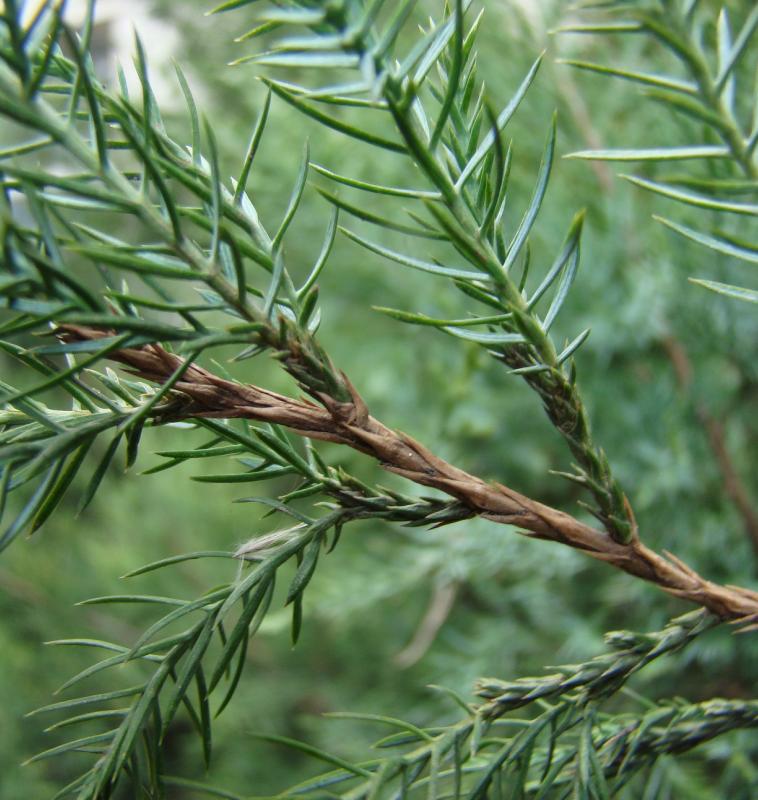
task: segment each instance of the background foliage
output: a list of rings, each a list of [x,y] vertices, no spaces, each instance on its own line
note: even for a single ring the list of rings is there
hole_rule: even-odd
[[[482,521],[463,522],[435,531],[405,530],[374,521],[358,524],[321,566],[308,591],[304,632],[295,652],[289,646],[287,612],[272,612],[249,651],[246,678],[217,730],[211,778],[233,790],[260,796],[314,772],[311,761],[253,739],[253,730],[301,738],[349,757],[362,755],[374,732],[359,722],[323,719],[321,712],[347,709],[395,715],[429,726],[456,716],[427,685],[440,684],[468,695],[475,677],[538,674],[545,664],[585,660],[601,649],[601,632],[618,627],[655,630],[683,607],[643,584],[561,548],[516,538]],[[755,414],[758,324],[750,310],[686,284],[689,274],[750,286],[749,265],[682,240],[649,219],[653,213],[671,214],[667,200],[632,189],[616,179],[613,166],[558,159],[533,246],[546,259],[556,252],[576,208],[587,207],[582,268],[559,324],[562,335],[593,327],[578,357],[595,430],[627,492],[650,546],[669,548],[716,580],[751,586],[758,563],[743,520],[728,496],[703,423],[703,413],[723,423],[723,436],[737,472],[755,497],[757,476],[750,463],[758,438]],[[0,795],[10,797],[47,797],[76,774],[76,766],[59,760],[17,768],[19,762],[45,747],[38,718],[21,719],[90,659],[86,653],[40,647],[45,640],[79,636],[131,639],[148,624],[139,609],[113,614],[109,606],[73,607],[84,598],[118,592],[117,576],[168,553],[232,547],[260,530],[259,513],[231,502],[241,494],[234,485],[213,486],[212,503],[190,478],[208,468],[191,464],[147,478],[138,473],[157,463],[144,452],[130,472],[114,471],[85,514],[75,518],[75,491],[42,530],[4,554],[0,570],[0,640],[4,655],[0,684],[0,775]],[[419,438],[442,456],[477,474],[509,477],[519,490],[570,510],[579,494],[546,472],[565,467],[564,445],[536,409],[526,389],[472,344],[452,344],[429,328],[405,327],[369,310],[369,306],[414,307],[434,317],[455,317],[462,311],[456,296],[422,274],[396,270],[342,238],[320,283],[324,315],[321,337],[332,357],[352,377],[377,417]],[[540,48],[549,48],[542,72],[511,127],[514,140],[513,190],[525,204],[532,188],[552,109],[559,111],[558,154],[598,147],[648,145],[651,128],[660,142],[685,141],[698,122],[665,114],[634,91],[553,63],[555,55],[608,64],[622,55],[654,69],[667,58],[645,40],[547,37],[566,12],[561,4],[492,4],[480,36],[480,69],[499,103],[509,98]],[[201,14],[204,2],[158,2],[155,9],[182,32],[178,59],[188,73],[216,130],[224,175],[239,161],[265,94],[248,67],[221,68],[240,54],[231,43],[237,23],[220,16],[210,27]],[[256,203],[274,228],[287,203],[304,137],[310,137],[313,160],[367,180],[400,181],[402,165],[391,158],[366,164],[361,148],[310,124],[276,100],[253,180]],[[758,650],[756,639],[717,629],[694,642],[684,653],[657,662],[634,680],[633,688],[651,698],[680,694],[691,700],[750,696]],[[758,785],[755,734],[732,734],[682,759],[662,761],[659,797],[749,797]],[[130,591],[185,596],[230,578],[227,565],[192,563],[131,580]],[[288,242],[288,262],[308,265],[319,245],[330,209],[310,187]],[[292,385],[275,367],[258,358],[241,364],[235,376],[286,392]],[[200,761],[198,741],[177,725],[167,755],[176,772]],[[449,612],[429,646],[407,649],[430,605],[438,609],[452,598]],[[387,483],[363,458],[335,448],[332,454],[352,472]],[[182,430],[159,429],[150,433],[150,449],[164,451],[180,446]],[[641,170],[652,179],[663,177],[664,168],[652,163]],[[684,357],[692,368],[686,385],[676,375]],[[187,131],[179,103],[170,129]],[[3,376],[15,368],[2,356]],[[734,2],[735,14],[750,5]]]

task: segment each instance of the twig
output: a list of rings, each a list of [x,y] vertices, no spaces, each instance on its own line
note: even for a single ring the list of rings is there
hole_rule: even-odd
[[[375,458],[383,468],[424,486],[435,488],[455,498],[483,518],[518,527],[525,535],[568,545],[639,578],[654,583],[668,593],[705,607],[722,619],[747,624],[758,623],[758,592],[738,587],[726,587],[704,579],[679,561],[672,561],[643,545],[636,536],[629,544],[621,544],[600,531],[560,511],[525,496],[502,484],[487,482],[440,459],[420,443],[402,432],[394,431],[370,415],[367,407],[347,378],[343,377],[353,397],[348,403],[318,392],[321,407],[306,399],[298,401],[253,385],[245,385],[221,378],[193,363],[174,386],[172,396],[180,398],[158,409],[158,421],[175,421],[193,418],[246,418],[284,425],[300,435],[346,445]],[[113,351],[108,357],[129,367],[137,376],[160,384],[169,379],[184,362],[156,344]],[[112,331],[62,324],[56,333],[64,342],[95,340],[112,335]]]
[[[452,610],[460,585],[456,582],[440,582],[435,587],[429,605],[410,642],[395,656],[394,660],[397,665],[404,669],[412,666],[422,659],[433,643]]]

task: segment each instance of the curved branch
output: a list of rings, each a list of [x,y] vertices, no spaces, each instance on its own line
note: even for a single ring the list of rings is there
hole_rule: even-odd
[[[353,398],[347,403],[317,392],[321,406],[305,399],[299,401],[253,385],[243,385],[218,376],[192,363],[172,388],[182,399],[162,407],[160,422],[194,418],[245,418],[283,425],[301,435],[349,446],[376,459],[384,469],[452,496],[483,518],[519,527],[526,535],[567,545],[659,587],[668,593],[705,607],[722,619],[758,627],[758,591],[709,582],[670,553],[662,555],[643,545],[636,536],[629,544],[618,543],[600,531],[567,514],[525,496],[500,483],[489,483],[446,462],[409,436],[389,428],[373,416],[345,375],[344,380]],[[169,353],[157,343],[114,351],[108,357],[123,364],[140,377],[161,384],[170,378],[184,362],[179,356]],[[91,340],[111,336],[113,332],[73,325],[60,325],[56,335],[66,342]]]

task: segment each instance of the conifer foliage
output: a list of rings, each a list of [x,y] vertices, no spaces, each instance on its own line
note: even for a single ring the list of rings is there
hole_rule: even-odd
[[[615,713],[612,700],[630,676],[718,625],[729,622],[745,636],[758,627],[758,593],[702,576],[674,555],[648,548],[622,483],[593,434],[574,359],[590,330],[557,340],[551,329],[567,303],[579,265],[584,214],[577,213],[549,264],[534,263],[529,249],[556,155],[556,124],[549,126],[531,198],[524,208],[515,206],[508,188],[513,155],[508,126],[539,72],[538,57],[503,107],[494,107],[477,73],[477,33],[488,10],[472,0],[435,2],[435,17],[426,20],[414,0],[230,0],[214,10],[234,16],[250,51],[238,64],[255,72],[269,88],[234,180],[224,179],[213,124],[203,116],[179,67],[175,78],[186,103],[189,147],[169,134],[151,87],[148,56],[137,38],[135,65],[142,92],[130,95],[122,73],[114,90],[95,73],[90,47],[96,8],[92,2],[81,30],[68,26],[64,3],[48,0],[31,9],[7,0],[0,21],[0,114],[12,137],[0,154],[0,234],[2,241],[0,348],[18,364],[19,384],[0,383],[0,548],[46,523],[76,480],[83,485],[80,508],[109,488],[109,469],[117,456],[132,465],[156,426],[180,424],[187,434],[186,448],[163,453],[162,471],[195,459],[218,459],[227,469],[202,486],[213,503],[213,482],[249,484],[291,475],[297,487],[282,496],[246,496],[245,502],[262,504],[287,522],[233,550],[209,550],[169,556],[133,572],[144,574],[196,559],[227,559],[234,579],[189,599],[129,593],[90,599],[87,604],[145,604],[156,609],[155,621],[131,643],[70,639],[59,644],[93,649],[99,659],[63,685],[78,692],[38,710],[66,737],[33,759],[85,758],[82,774],[58,794],[82,799],[171,796],[172,787],[220,798],[235,795],[164,771],[165,740],[178,714],[190,719],[210,763],[213,726],[246,675],[246,649],[275,601],[291,608],[293,642],[304,624],[303,597],[323,561],[355,520],[375,519],[431,529],[475,516],[578,551],[699,607],[653,633],[607,633],[607,650],[584,663],[552,667],[549,675],[479,680],[473,703],[452,695],[458,719],[432,728],[381,715],[364,717],[384,729],[374,754],[357,763],[302,742],[270,736],[323,762],[327,772],[281,796],[533,798],[640,796],[636,778],[654,776],[659,757],[686,751],[732,730],[758,726],[758,700],[659,701],[637,716]],[[434,319],[414,308],[379,308],[399,324],[422,325],[448,337],[451,349],[473,343],[535,394],[535,414],[544,413],[567,447],[564,477],[581,487],[597,526],[517,492],[518,475],[474,476],[372,415],[361,394],[320,343],[319,278],[340,235],[394,269],[419,270],[471,303],[466,318]],[[758,115],[753,80],[757,9],[735,14],[698,1],[591,3],[564,31],[597,35],[646,34],[673,53],[681,76],[575,61],[573,66],[639,84],[670,113],[684,113],[702,122],[702,142],[574,153],[575,157],[630,162],[665,162],[673,172],[665,179],[629,176],[634,185],[676,201],[663,225],[706,248],[755,264],[757,244],[728,221],[756,217]],[[267,230],[247,188],[272,105],[280,101],[374,153],[388,152],[407,161],[410,185],[395,186],[339,173],[336,165],[312,163],[306,147],[284,216],[275,230]],[[287,263],[287,233],[314,174],[333,211],[305,279]],[[408,481],[406,493],[369,485],[325,457],[321,441],[353,449]],[[235,380],[235,364],[266,354],[276,359],[304,393],[299,399]],[[696,278],[705,287],[755,303],[756,290]],[[144,681],[123,687],[118,666],[141,662]],[[87,694],[87,678],[109,674],[113,690]],[[680,206],[703,213],[700,225],[675,218]],[[234,352],[227,375],[214,365],[213,354]],[[715,161],[723,168],[703,175],[687,165]],[[276,589],[283,571],[291,577],[282,597]],[[386,212],[374,213],[370,200],[378,195]],[[384,231],[408,246],[387,246]],[[377,229],[369,238],[355,220]]]

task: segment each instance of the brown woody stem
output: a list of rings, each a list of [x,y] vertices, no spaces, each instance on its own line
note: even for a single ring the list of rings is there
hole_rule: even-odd
[[[171,405],[159,419],[170,421],[193,418],[245,418],[283,425],[304,436],[342,444],[374,457],[383,468],[424,486],[435,488],[459,500],[479,516],[495,522],[517,526],[528,536],[562,543],[656,585],[668,593],[707,608],[721,619],[758,627],[758,592],[738,587],[719,585],[703,578],[673,555],[655,553],[636,538],[628,544],[620,544],[604,533],[560,511],[525,496],[500,483],[489,483],[444,461],[409,436],[389,428],[371,416],[365,404],[345,376],[344,380],[353,397],[348,403],[319,393],[320,406],[306,399],[299,401],[253,385],[245,385],[221,378],[193,363],[172,388],[186,402]],[[123,364],[142,378],[161,384],[175,373],[184,360],[156,344],[114,351],[108,357]],[[85,341],[110,336],[113,332],[72,325],[60,325],[56,334],[65,341]]]

